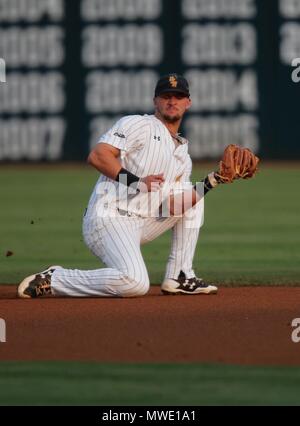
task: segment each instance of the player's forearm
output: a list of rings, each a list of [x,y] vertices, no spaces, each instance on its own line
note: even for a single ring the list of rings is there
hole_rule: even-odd
[[[218,185],[218,182],[215,177],[214,171],[207,176],[200,182],[193,186],[190,190],[184,191],[178,194],[172,195],[169,198],[169,209],[171,215],[181,215],[193,207],[212,189]]]
[[[194,189],[192,187],[192,189],[175,194],[170,195],[169,200],[169,211],[171,216],[180,216],[182,215],[191,208],[199,201],[200,201],[200,198]]]
[[[88,162],[100,172],[106,176],[123,184],[131,187],[132,189],[144,192],[151,191],[156,191],[160,189],[160,184],[164,182],[163,173],[156,175],[151,175],[141,178],[135,175],[129,171],[123,168],[119,160],[119,150],[105,144],[99,144],[93,149],[88,158]],[[137,188],[139,184],[139,190]]]

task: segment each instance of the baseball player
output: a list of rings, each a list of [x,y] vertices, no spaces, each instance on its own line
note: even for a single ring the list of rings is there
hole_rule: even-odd
[[[185,78],[176,74],[169,74],[159,79],[156,85],[154,99],[155,115],[132,115],[121,118],[108,132],[103,135],[88,157],[88,162],[101,173],[89,201],[83,220],[83,234],[85,242],[94,255],[100,259],[107,267],[94,270],[77,270],[65,269],[59,266],[52,266],[44,271],[25,278],[18,287],[18,296],[24,298],[33,298],[51,294],[59,296],[84,297],[126,297],[143,296],[148,292],[150,283],[147,270],[141,251],[141,245],[153,240],[166,231],[172,229],[171,248],[164,279],[161,288],[164,294],[186,294],[193,295],[217,293],[217,287],[207,283],[195,275],[192,264],[203,214],[203,195],[220,183],[231,181],[238,176],[225,177],[228,170],[227,164],[220,163],[223,170],[210,173],[203,181],[203,185],[192,186],[190,179],[192,164],[188,151],[188,142],[178,132],[182,118],[191,105],[189,86]],[[163,205],[168,205],[168,214],[163,214]],[[231,162],[233,155],[231,150],[228,157]]]

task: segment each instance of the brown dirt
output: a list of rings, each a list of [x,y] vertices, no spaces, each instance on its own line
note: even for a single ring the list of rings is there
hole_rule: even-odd
[[[15,298],[16,286],[0,286],[0,317],[6,320],[7,343],[0,343],[0,360],[71,360],[123,362],[210,362],[252,365],[300,365],[300,343],[293,343],[291,339],[291,323],[294,318],[300,317],[300,288],[282,287],[259,287],[221,288],[218,295],[202,296],[162,296],[158,287],[152,287],[150,293],[145,297],[133,299],[119,299],[91,298],[87,299],[61,298],[23,300]]]

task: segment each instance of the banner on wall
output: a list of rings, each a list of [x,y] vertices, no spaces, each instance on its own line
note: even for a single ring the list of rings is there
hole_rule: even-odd
[[[0,0],[0,99],[0,161],[33,161],[84,160],[101,135],[121,116],[131,114],[151,114],[153,110],[153,92],[158,76],[170,72],[183,73],[190,83],[193,104],[182,125],[182,133],[190,140],[190,153],[194,159],[218,158],[229,143],[236,143],[250,148],[268,158],[286,158],[290,155],[300,158],[300,144],[296,143],[300,128],[300,121],[297,117],[297,104],[300,86],[292,78],[292,60],[300,56],[300,0],[157,0],[75,0],[71,2],[64,0]]]

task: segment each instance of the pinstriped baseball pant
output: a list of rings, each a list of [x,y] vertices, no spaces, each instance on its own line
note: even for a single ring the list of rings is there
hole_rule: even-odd
[[[165,274],[166,278],[177,278],[181,270],[190,278],[194,276],[192,264],[203,214],[203,204],[200,202],[183,217],[172,217],[164,219],[131,217],[118,215],[114,217],[98,218],[85,218],[83,224],[83,233],[85,242],[94,255],[98,257],[108,267],[94,270],[86,270],[56,269],[52,277],[52,287],[54,294],[75,297],[93,296],[112,297],[131,297],[144,295],[148,292],[150,283],[146,266],[141,251],[141,245],[153,240],[172,227],[172,240],[170,253]]]

